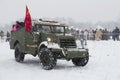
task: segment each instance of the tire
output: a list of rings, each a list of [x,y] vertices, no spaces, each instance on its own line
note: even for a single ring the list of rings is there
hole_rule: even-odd
[[[76,58],[72,59],[73,64],[76,66],[84,66],[88,63],[89,59],[89,53],[87,53],[87,55],[85,57],[81,58]]]
[[[25,54],[20,51],[20,47],[18,43],[15,47],[15,53],[14,51],[15,60],[18,62],[23,62],[24,60]]]
[[[50,50],[46,48],[42,48],[40,52],[39,51],[38,56],[42,65],[42,68],[46,70],[50,70],[54,68],[56,65],[57,60],[56,59],[54,56],[54,55]]]

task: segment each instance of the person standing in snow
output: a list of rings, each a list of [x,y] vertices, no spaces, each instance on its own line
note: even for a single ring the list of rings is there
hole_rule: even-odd
[[[93,31],[91,27],[88,31],[88,36],[89,40],[93,40]]]
[[[4,33],[1,29],[0,34],[1,39],[3,39],[4,35]]]
[[[10,34],[7,30],[6,36],[7,38],[6,37],[6,42],[10,40]]]
[[[114,34],[113,38],[115,42],[116,39],[118,42],[119,38],[119,35],[120,31],[118,27],[117,27],[113,30],[113,36]]]
[[[87,40],[88,38],[88,33],[87,29],[85,29],[84,34],[84,39]]]
[[[96,32],[96,40],[101,40],[102,38],[102,36],[103,34],[101,29],[97,29]]]
[[[87,44],[88,36],[88,30],[86,29],[85,28],[84,35],[85,44]]]
[[[93,34],[93,40],[95,40],[96,36],[96,30],[92,30]]]

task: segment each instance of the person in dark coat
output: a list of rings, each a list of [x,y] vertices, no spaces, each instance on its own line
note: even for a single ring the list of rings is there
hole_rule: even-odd
[[[120,31],[118,27],[116,27],[113,31],[113,38],[114,42],[116,39],[118,42],[119,38],[119,35]]]
[[[6,37],[6,42],[10,40],[10,34],[7,30],[6,36],[7,38]]]

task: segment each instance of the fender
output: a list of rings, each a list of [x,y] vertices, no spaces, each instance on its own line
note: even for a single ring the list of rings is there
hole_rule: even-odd
[[[48,48],[60,48],[60,46],[56,43],[44,41],[40,43],[39,48],[39,50],[42,45]]]
[[[44,41],[39,45],[38,49],[38,53],[40,49],[42,46],[49,48],[54,48],[61,49],[63,53],[64,57],[65,55],[65,54],[62,48],[59,48],[61,47],[57,44],[52,42],[48,43],[47,41]]]

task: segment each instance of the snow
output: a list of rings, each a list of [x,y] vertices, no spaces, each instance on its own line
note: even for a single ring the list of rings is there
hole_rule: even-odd
[[[25,57],[25,61],[22,63],[17,63],[14,59],[14,50],[10,50],[8,42],[2,41],[0,39],[0,52],[1,50],[0,57],[0,80],[119,80],[120,78],[120,57],[120,41],[111,41],[113,40],[105,41],[88,41],[88,46],[90,55],[90,59],[88,63],[85,67],[77,67],[73,65],[71,61],[60,60],[59,59],[55,68],[51,70],[46,70],[42,69],[42,67],[39,62],[39,58],[38,57],[34,57],[30,55],[26,55]]]

